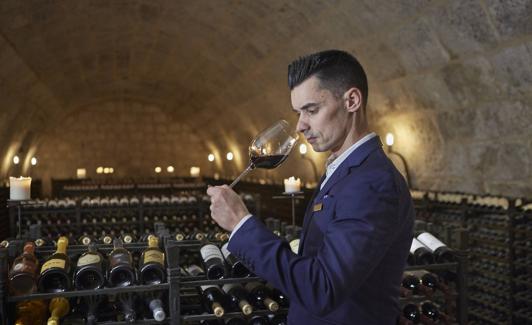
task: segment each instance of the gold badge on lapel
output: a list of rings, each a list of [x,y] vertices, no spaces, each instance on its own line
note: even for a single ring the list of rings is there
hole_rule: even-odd
[[[323,206],[323,204],[322,203],[318,203],[314,205],[313,208],[313,212],[321,211]]]

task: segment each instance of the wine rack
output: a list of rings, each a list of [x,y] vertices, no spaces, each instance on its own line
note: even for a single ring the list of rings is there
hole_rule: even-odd
[[[30,300],[45,300],[59,297],[63,297],[73,301],[83,298],[99,296],[115,296],[129,294],[141,295],[146,293],[161,292],[165,299],[165,308],[168,312],[164,321],[158,322],[153,319],[137,319],[133,324],[195,324],[200,321],[215,319],[228,319],[232,317],[245,317],[239,312],[227,312],[220,318],[213,314],[189,312],[200,305],[181,304],[187,301],[198,300],[198,294],[195,288],[204,285],[222,285],[228,283],[242,283],[262,280],[257,277],[235,278],[227,278],[216,280],[208,280],[205,275],[197,276],[183,275],[180,266],[180,253],[184,251],[194,252],[198,255],[202,242],[189,240],[179,242],[166,238],[163,242],[167,264],[167,282],[159,284],[147,285],[134,285],[125,287],[103,288],[95,290],[77,290],[55,293],[33,293],[28,295],[14,296],[9,296],[5,276],[0,277],[0,325],[6,325],[14,323],[13,315],[14,305],[18,302]],[[24,241],[15,240],[6,248],[0,248],[0,272],[5,275],[12,260],[21,253]],[[247,318],[257,315],[282,315],[287,313],[287,308],[282,308],[275,312],[264,310],[254,310]],[[68,247],[67,254],[72,258],[86,251],[87,247],[83,245],[72,245]],[[126,249],[137,255],[148,246],[144,243],[124,244]],[[36,254],[40,259],[50,255],[55,251],[52,247],[37,247]],[[80,324],[84,321],[75,315],[64,320],[61,324]],[[107,253],[113,249],[112,245],[100,244],[96,246],[100,252]],[[111,321],[107,320],[95,324],[115,325],[127,323],[123,321]]]
[[[409,273],[413,271],[427,271],[433,273],[438,274],[439,281],[443,281],[444,277],[452,278],[452,281],[444,281],[448,283],[441,284],[446,287],[445,293],[440,288],[430,295],[419,294],[408,297],[400,297],[399,301],[402,310],[407,304],[418,304],[428,302],[439,306],[438,310],[448,316],[448,321],[440,324],[467,324],[467,291],[465,278],[467,263],[467,257],[463,252],[455,251],[456,262],[422,265],[414,265],[405,267],[405,273]]]
[[[102,235],[121,231],[135,234],[139,236],[143,234],[153,232],[156,223],[162,223],[174,231],[178,229],[190,231],[213,226],[210,216],[209,206],[210,202],[207,196],[195,193],[184,196],[157,196],[110,198],[87,198],[74,200],[66,199],[54,200],[8,201],[9,213],[9,237],[14,239],[18,236],[29,237],[31,227],[39,226],[41,234],[50,238],[56,238],[60,234],[75,238],[79,237],[84,233],[98,237]],[[255,212],[255,198],[251,195],[247,194],[242,197],[251,213]]]
[[[416,207],[417,223],[445,239],[451,244],[467,252],[469,256],[468,267],[468,316],[470,324],[532,324],[532,305],[528,294],[532,289],[532,262],[528,256],[532,256],[532,245],[530,241],[532,234],[531,209],[526,200],[489,196],[478,196],[459,193],[447,193],[414,191],[413,196]]]

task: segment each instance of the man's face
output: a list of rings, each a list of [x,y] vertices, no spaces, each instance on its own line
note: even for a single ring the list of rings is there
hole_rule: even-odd
[[[293,109],[299,116],[297,127],[297,131],[302,132],[307,140],[316,152],[322,152],[330,150],[337,151],[342,145],[350,128],[350,120],[342,99],[337,97],[329,90],[321,87],[319,79],[313,75],[291,91],[291,100]]]

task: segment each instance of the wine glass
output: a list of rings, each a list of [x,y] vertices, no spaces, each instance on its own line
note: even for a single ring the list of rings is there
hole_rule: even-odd
[[[258,134],[252,142],[249,148],[250,163],[244,171],[229,185],[231,188],[239,182],[241,178],[248,174],[252,170],[256,168],[272,169],[277,167],[284,162],[295,145],[299,137],[295,130],[291,130],[287,121],[285,120],[280,120]]]

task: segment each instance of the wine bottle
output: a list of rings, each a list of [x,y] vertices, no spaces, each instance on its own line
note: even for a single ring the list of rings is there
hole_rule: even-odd
[[[423,244],[431,251],[434,256],[435,261],[438,263],[445,263],[454,262],[454,255],[453,251],[437,238],[428,232],[425,232],[419,235],[418,235],[417,239]]]
[[[229,299],[231,306],[235,310],[242,311],[243,315],[248,315],[252,313],[253,309],[249,303],[247,299],[247,291],[239,284],[233,283],[231,284],[224,284],[222,287],[222,291],[225,292]]]
[[[15,309],[15,325],[25,325],[42,324],[46,322],[48,310],[46,303],[42,300],[29,300],[27,301],[22,301],[17,303]]]
[[[219,248],[215,245],[211,243],[206,243],[201,247],[200,252],[205,266],[206,274],[208,279],[221,279],[225,277],[226,273],[223,256]]]
[[[122,239],[125,244],[130,244],[134,242],[135,238],[135,236],[133,234],[129,233],[125,233],[122,235]]]
[[[104,275],[105,273],[104,260],[101,254],[97,251],[95,243],[93,242],[89,244],[87,252],[83,253],[79,258],[77,262],[74,274],[74,285],[77,290],[92,290],[102,288],[105,283],[105,279]]]
[[[213,313],[217,317],[222,317],[225,312],[222,306],[223,304],[223,294],[219,287],[214,285],[205,285],[200,287],[200,293],[202,297],[204,305],[208,312]]]
[[[278,303],[280,307],[287,308],[289,307],[289,300],[287,296],[279,290],[271,285],[272,284],[267,284],[266,286],[270,291],[272,299]]]
[[[102,301],[102,296],[98,295],[94,296],[89,296],[83,297],[81,298],[84,303],[82,304],[85,316],[85,320],[87,325],[95,325],[98,320],[99,313],[98,310],[100,305]]]
[[[435,322],[439,320],[440,318],[440,313],[437,306],[431,302],[427,301],[421,304],[421,315],[422,315],[430,320],[430,321]]]
[[[231,276],[234,277],[240,278],[247,277],[251,275],[251,273],[247,267],[239,260],[232,254],[227,250],[228,243],[226,243],[221,247],[221,251],[229,267]]]
[[[414,264],[410,264],[413,265],[422,265],[433,264],[434,262],[434,257],[430,250],[422,243],[416,238],[413,238],[410,250],[410,252],[413,256],[414,260]]]
[[[41,267],[40,276],[38,283],[39,290],[46,293],[67,291],[70,287],[70,259],[66,253],[68,243],[68,239],[64,236],[59,238],[57,245],[57,251],[51,255]]]
[[[100,242],[104,244],[109,245],[113,243],[113,237],[109,235],[104,235],[100,238]]]
[[[201,241],[205,239],[205,234],[199,231],[195,231],[191,233],[187,236],[188,241],[189,240],[196,240]]]
[[[189,275],[194,276],[200,276],[205,274],[204,270],[199,266],[195,264],[191,264],[185,268],[185,270]]]
[[[119,238],[115,238],[113,243],[115,248],[110,252],[108,256],[109,262],[109,268],[108,279],[110,286],[115,287],[115,286],[122,287],[132,285],[135,281],[135,271],[132,265],[132,256],[130,252],[126,249],[123,246],[122,240]]]
[[[174,239],[177,241],[181,241],[185,239],[186,236],[181,232],[176,232],[174,235]]]
[[[29,294],[35,290],[36,284],[36,276],[38,268],[38,261],[34,255],[35,249],[35,244],[32,242],[26,242],[23,249],[23,253],[18,257],[14,261],[8,275],[9,287],[10,290],[13,295],[24,295]]]
[[[164,254],[159,247],[159,239],[153,235],[149,235],[148,238],[148,247],[142,254],[140,260],[140,264],[139,268],[140,276],[139,276],[141,284],[157,284],[165,282],[166,276],[164,265]]]
[[[159,322],[163,322],[166,317],[166,315],[163,307],[163,303],[159,296],[152,295],[148,295],[146,298],[146,302],[152,313],[153,319]]]
[[[121,293],[117,297],[124,320],[131,323],[136,321],[137,317],[135,310],[135,299],[133,293]]]
[[[441,291],[446,291],[442,286],[440,283],[439,278],[436,274],[429,272],[425,270],[419,270],[415,271],[410,271],[410,273],[419,278],[421,285],[426,289],[422,290],[427,294],[430,295],[436,291],[438,289],[443,290]]]
[[[419,324],[420,320],[420,311],[417,305],[410,303],[404,306],[402,310],[402,317],[403,317],[408,321],[414,324]]]
[[[84,234],[78,238],[78,242],[83,245],[87,246],[91,243],[96,241],[92,238],[92,237],[87,234]]]
[[[415,295],[419,293],[419,288],[420,282],[419,278],[413,275],[408,273],[404,273],[403,278],[401,283],[400,294],[403,297],[409,297],[413,295]]]
[[[50,317],[48,318],[47,325],[59,325],[59,320],[68,314],[70,310],[70,306],[69,302],[66,298],[62,297],[57,297],[50,300],[49,307]]]
[[[276,312],[279,308],[278,303],[271,298],[270,290],[259,282],[248,282],[245,287],[248,292],[248,296],[250,301],[255,307],[259,308],[263,308],[265,307],[271,311]]]

